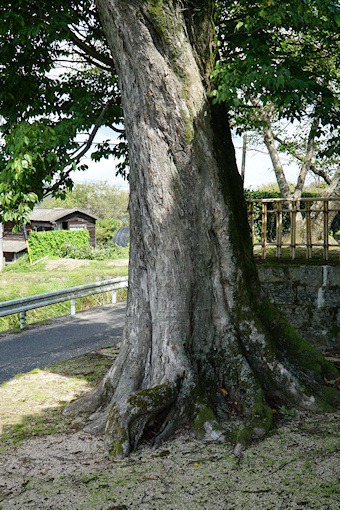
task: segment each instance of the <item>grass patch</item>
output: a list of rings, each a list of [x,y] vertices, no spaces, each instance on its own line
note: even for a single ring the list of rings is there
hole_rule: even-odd
[[[276,258],[276,248],[272,247],[266,249],[266,258],[262,260],[261,253],[261,247],[257,246],[254,249],[255,262],[262,265],[286,265],[299,266],[304,265],[308,266],[323,265],[340,265],[340,246],[329,246],[328,261],[324,260],[323,255],[323,248],[313,250],[311,259],[306,259],[306,249],[302,247],[296,249],[295,260],[291,260],[290,247],[283,247],[281,251],[281,258]]]
[[[98,261],[66,259],[46,259],[31,266],[26,256],[13,265],[7,265],[0,274],[0,301],[5,301],[31,295],[53,291],[121,276],[127,276],[128,272],[127,260],[125,265],[115,266],[116,261]],[[26,323],[29,324],[48,320],[54,317],[70,314],[70,302],[64,302],[28,311],[26,315]],[[84,310],[103,305],[111,302],[112,293],[108,292],[76,299],[76,311]],[[18,330],[20,327],[19,314],[0,318],[0,331],[6,331],[10,329]],[[119,289],[117,293],[117,300],[126,299],[127,289]]]
[[[60,362],[44,369],[35,369],[28,373],[19,375],[7,382],[0,385],[0,451],[3,452],[9,448],[17,446],[23,440],[34,437],[43,436],[59,433],[70,433],[83,427],[86,416],[80,416],[76,419],[63,416],[62,411],[65,405],[80,395],[96,386],[111,366],[114,358],[118,352],[117,347],[111,349],[111,356],[104,356],[97,352],[88,353],[72,359]]]

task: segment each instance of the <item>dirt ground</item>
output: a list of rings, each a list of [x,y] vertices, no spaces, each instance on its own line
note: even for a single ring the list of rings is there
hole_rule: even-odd
[[[18,377],[0,386],[0,509],[107,510],[137,509],[150,510],[228,510],[295,509],[340,510],[340,413],[317,414],[281,409],[277,429],[265,438],[244,451],[240,459],[234,456],[232,444],[205,443],[192,437],[189,429],[182,431],[154,452],[147,441],[127,459],[119,460],[112,458],[104,447],[103,438],[89,435],[83,429],[87,416],[65,419],[61,413],[64,404],[95,385],[117,354],[117,349],[108,347],[99,351]]]
[[[90,263],[90,261],[85,259],[71,259],[65,258],[63,259],[51,259],[47,261],[45,266],[46,270],[63,269],[71,270],[83,266],[88,266]],[[123,267],[128,265],[128,259],[116,259],[107,263],[108,266],[119,267]]]
[[[116,259],[108,263],[108,266],[121,267],[127,266],[129,262],[129,259]]]
[[[77,259],[72,259],[65,258],[61,259],[51,259],[46,262],[45,269],[51,271],[55,269],[59,269],[61,268],[65,269],[70,270],[83,266],[88,266],[90,262],[89,260]]]

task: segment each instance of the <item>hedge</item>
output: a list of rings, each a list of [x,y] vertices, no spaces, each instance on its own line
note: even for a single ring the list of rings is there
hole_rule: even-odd
[[[39,232],[31,231],[29,238],[29,247],[32,260],[37,260],[46,256],[58,256],[63,250],[65,244],[70,244],[78,247],[88,245],[89,241],[89,231],[86,229],[71,231],[67,230],[45,231]]]

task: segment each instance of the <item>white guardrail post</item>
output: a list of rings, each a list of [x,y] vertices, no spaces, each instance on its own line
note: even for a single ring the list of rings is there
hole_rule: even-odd
[[[20,329],[25,328],[25,319],[26,311],[37,308],[53,304],[67,301],[71,301],[71,315],[75,315],[75,299],[78,298],[100,293],[112,291],[112,303],[116,304],[116,290],[122,288],[128,287],[128,277],[121,277],[79,286],[25,297],[8,301],[0,302],[0,317],[11,315],[16,313],[20,313]]]
[[[112,304],[116,304],[117,300],[116,294],[116,290],[113,290],[112,293]]]

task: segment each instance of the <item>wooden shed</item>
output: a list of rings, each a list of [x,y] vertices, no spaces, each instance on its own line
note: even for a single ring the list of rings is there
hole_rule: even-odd
[[[3,252],[3,256],[5,260],[5,263],[16,262],[23,254],[27,252],[27,246],[25,240],[3,238],[2,245]]]
[[[43,208],[35,207],[31,213],[26,228],[28,237],[31,231],[68,230],[76,230],[87,229],[90,235],[89,240],[89,244],[95,248],[96,242],[96,223],[97,217],[89,213],[77,208]],[[3,231],[3,251],[5,259],[9,262],[17,259],[25,250],[23,243],[25,240],[23,229],[16,233],[12,232],[13,223],[5,223]],[[12,249],[16,250],[20,248],[19,252]]]

